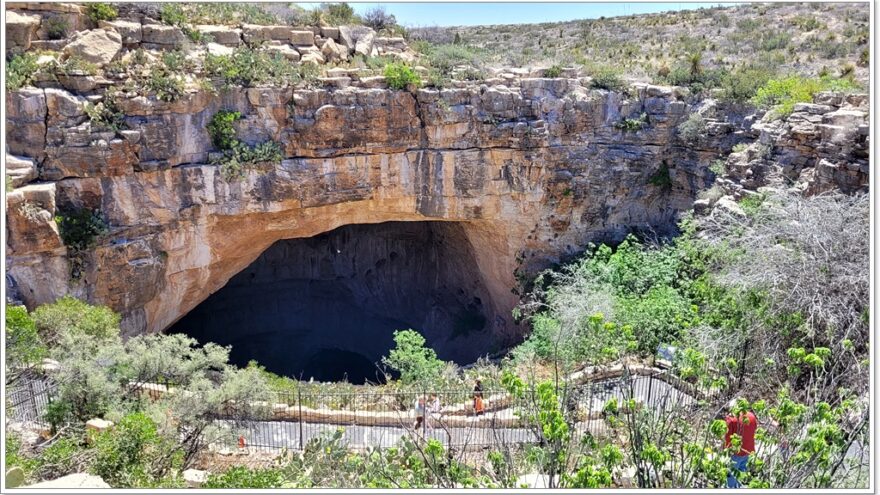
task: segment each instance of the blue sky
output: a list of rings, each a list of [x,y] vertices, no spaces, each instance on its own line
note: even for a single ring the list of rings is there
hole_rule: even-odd
[[[720,3],[693,3],[683,2],[653,3],[628,2],[624,3],[441,3],[401,3],[372,1],[361,3],[349,2],[358,14],[379,6],[385,7],[386,11],[396,16],[398,23],[407,26],[442,26],[533,23],[550,22],[618,16],[717,6]],[[311,8],[319,3],[297,3],[306,8]]]

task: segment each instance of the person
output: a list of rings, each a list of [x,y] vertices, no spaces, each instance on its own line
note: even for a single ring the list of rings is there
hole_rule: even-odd
[[[741,439],[740,449],[736,454],[731,456],[732,469],[728,475],[727,482],[727,488],[741,488],[742,486],[737,477],[737,471],[742,472],[746,472],[748,465],[749,456],[755,452],[755,435],[758,425],[758,421],[753,411],[750,410],[745,412],[741,412],[737,415],[731,413],[726,416],[725,421],[727,424],[727,432],[724,439],[725,444],[725,448],[731,448],[731,439],[734,434],[738,435]],[[736,403],[735,399],[728,403],[728,409],[732,410]]]
[[[475,385],[473,393],[474,406],[474,410],[476,415],[482,415],[484,411],[483,404],[483,389],[482,384],[480,379],[477,379]]]
[[[422,395],[416,399],[414,407],[415,410],[416,420],[414,427],[417,430],[422,427],[423,423],[424,423],[426,406],[425,399]]]
[[[434,427],[434,423],[435,421],[439,422],[440,406],[440,402],[437,393],[431,393],[429,399],[427,407],[427,428],[431,431]]]

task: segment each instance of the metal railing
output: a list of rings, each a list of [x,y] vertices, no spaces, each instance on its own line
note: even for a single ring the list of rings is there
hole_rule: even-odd
[[[520,413],[529,409],[529,392],[521,399],[512,398],[505,390],[483,390],[484,408],[481,414],[475,412],[472,390],[451,390],[412,392],[390,391],[368,391],[347,393],[285,392],[267,394],[245,421],[231,418],[218,417],[218,422],[231,428],[225,448],[268,450],[302,450],[312,440],[343,428],[343,441],[353,449],[382,448],[395,447],[404,436],[421,440],[434,439],[453,449],[477,449],[539,442],[540,438]],[[606,404],[613,399],[623,407],[630,398],[638,405],[659,414],[675,411],[692,412],[713,403],[717,404],[730,396],[731,388],[712,388],[689,383],[665,371],[656,371],[649,374],[630,374],[561,388],[559,394],[576,435],[591,435],[597,438],[610,435],[604,412]],[[424,419],[419,421],[416,404],[423,399],[425,406]]]
[[[302,451],[310,441],[343,428],[343,441],[352,449],[389,448],[398,445],[403,437],[438,440],[450,449],[480,449],[539,442],[540,438],[520,413],[530,408],[531,390],[518,399],[499,389],[483,390],[483,411],[478,415],[474,408],[473,390],[463,389],[412,392],[365,389],[347,393],[303,391],[267,392],[261,400],[253,403],[247,418],[218,415],[215,422],[225,433],[215,448]],[[578,384],[560,385],[559,396],[575,435],[591,435],[597,439],[610,434],[604,408],[613,399],[623,408],[629,400],[660,415],[671,411],[692,412],[713,403],[717,405],[731,395],[732,387],[713,388],[690,383],[670,372],[651,368]],[[21,379],[6,391],[7,416],[16,421],[29,422],[46,428],[45,413],[54,396],[57,385],[42,375]],[[424,414],[417,414],[418,401],[424,401]]]

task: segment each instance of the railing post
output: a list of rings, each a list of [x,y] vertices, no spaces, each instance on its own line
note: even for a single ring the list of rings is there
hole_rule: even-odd
[[[303,432],[303,421],[302,406],[301,391],[298,387],[297,392],[298,418],[299,420],[299,443],[300,451],[304,451]]]

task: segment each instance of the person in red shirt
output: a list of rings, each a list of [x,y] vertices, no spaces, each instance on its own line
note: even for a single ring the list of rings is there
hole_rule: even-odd
[[[741,440],[740,448],[738,452],[731,456],[732,465],[733,469],[728,476],[727,483],[728,488],[739,488],[742,486],[737,479],[735,471],[746,472],[749,457],[755,450],[755,435],[758,425],[758,421],[753,411],[750,410],[746,412],[740,412],[739,415],[728,414],[724,421],[727,423],[727,432],[724,439],[725,444],[725,448],[731,448],[731,437],[735,434],[739,436]],[[734,400],[729,403],[729,407],[731,410],[737,402]]]

